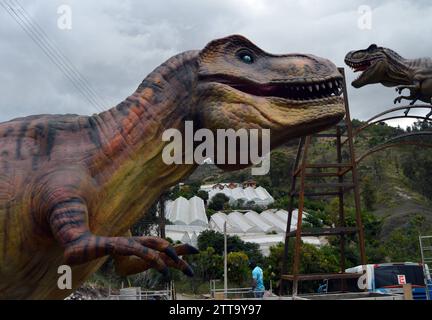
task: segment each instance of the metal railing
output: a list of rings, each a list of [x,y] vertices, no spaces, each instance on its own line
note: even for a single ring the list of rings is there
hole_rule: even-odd
[[[243,299],[257,299],[256,295],[257,291],[254,291],[252,287],[240,288],[229,288],[225,290],[224,288],[216,288],[216,283],[221,280],[210,280],[210,295],[211,299],[216,299],[214,300],[223,299],[234,299],[238,300]],[[270,293],[272,290],[272,284],[270,281]],[[265,290],[261,292],[264,297]]]
[[[166,289],[162,290],[143,290],[139,287],[134,287],[124,288],[120,289],[118,294],[113,294],[110,288],[108,296],[108,300],[176,300],[176,294],[174,284],[174,282],[172,282],[167,285]]]

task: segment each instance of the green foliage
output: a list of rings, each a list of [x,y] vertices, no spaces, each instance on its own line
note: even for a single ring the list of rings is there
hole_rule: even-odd
[[[197,196],[202,199],[206,204],[209,198],[209,196],[208,192],[207,192],[203,190],[199,190],[196,195]]]
[[[372,179],[367,176],[363,179],[362,183],[361,194],[363,201],[364,207],[367,211],[371,211],[373,210],[377,200],[376,193],[376,188],[373,184]]]
[[[238,236],[233,236],[227,235],[227,252],[243,252],[251,259],[252,259],[258,263],[262,262],[264,258],[263,257],[259,249],[259,245],[255,243],[245,242],[241,240]],[[216,254],[223,255],[224,247],[224,235],[220,233],[213,230],[206,230],[201,233],[198,237],[198,246],[199,250],[204,250],[209,247],[214,248]]]
[[[421,235],[427,235],[432,234],[432,229],[429,225],[425,223],[426,221],[425,217],[419,214],[415,214],[409,221],[405,227],[398,228],[393,231],[383,245],[385,250],[387,261],[400,262],[410,261],[415,262],[419,261],[420,256],[419,243],[418,237]]]
[[[217,193],[210,201],[208,205],[208,208],[217,211],[223,210],[225,206],[229,201],[229,199],[225,194],[221,193]]]
[[[411,187],[414,188],[429,199],[432,199],[432,150],[425,150],[416,148],[412,148],[412,152],[406,155],[402,158],[401,163],[402,170],[405,176],[409,179]]]
[[[292,159],[288,157],[285,153],[280,150],[274,150],[271,154],[270,161],[271,159],[271,165],[269,174],[272,188],[280,188],[284,183],[286,187],[286,182],[290,180],[291,176],[292,163]]]
[[[198,277],[203,281],[207,281],[213,279],[220,279],[223,275],[223,257],[220,255],[218,255],[213,247],[208,247],[204,249],[201,249],[199,254],[184,257],[194,270],[196,277]]]
[[[249,258],[245,253],[241,252],[230,252],[227,257],[228,277],[229,280],[239,285],[244,285],[249,278],[250,280],[249,273],[251,272],[249,268]]]
[[[300,273],[324,273],[339,272],[339,256],[337,248],[330,246],[325,246],[318,248],[309,244],[303,243],[300,258]],[[280,273],[282,269],[282,264],[284,253],[284,243],[279,243],[279,244],[270,248],[270,254],[266,259],[265,265],[263,269],[266,283],[270,280],[275,283],[280,282]],[[294,248],[294,241],[290,241],[289,246],[287,263],[288,271],[287,269],[288,274],[292,273],[293,256]],[[316,289],[317,283],[305,284],[303,288],[309,291]]]

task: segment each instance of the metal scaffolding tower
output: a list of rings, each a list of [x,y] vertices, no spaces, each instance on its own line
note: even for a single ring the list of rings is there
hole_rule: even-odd
[[[285,240],[285,245],[281,281],[281,293],[283,293],[286,282],[292,282],[292,295],[297,296],[299,281],[334,279],[341,279],[342,289],[344,286],[344,279],[358,278],[360,274],[351,274],[345,273],[345,254],[346,234],[357,234],[359,246],[361,264],[365,266],[366,260],[363,225],[361,215],[359,186],[357,172],[357,164],[354,150],[353,135],[353,127],[351,122],[344,68],[338,68],[344,78],[343,94],[346,114],[344,119],[332,129],[334,133],[321,133],[301,138],[298,148],[295,162],[293,167],[288,219]],[[340,241],[340,272],[333,274],[299,274],[300,266],[300,255],[302,243],[301,239],[306,236],[338,236]],[[329,197],[337,197],[339,201],[338,216],[338,225],[331,228],[302,229],[302,225],[305,197]],[[336,161],[332,163],[309,163],[308,154],[313,143],[314,139],[323,139],[336,139]],[[345,193],[353,191],[354,195],[356,227],[347,227],[344,207]],[[288,265],[288,251],[290,238],[295,238],[295,244],[292,268],[292,273],[287,275]],[[291,231],[291,223],[295,200],[298,199],[298,212],[297,227],[295,231]],[[343,147],[347,148],[347,152],[343,153]]]

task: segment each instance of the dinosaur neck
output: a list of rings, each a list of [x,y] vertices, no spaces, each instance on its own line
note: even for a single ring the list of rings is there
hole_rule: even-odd
[[[406,59],[401,56],[393,51],[389,50],[386,52],[388,64],[387,81],[396,85],[409,84],[411,83],[412,76],[414,71],[411,67],[408,59]]]
[[[170,184],[174,184],[195,168],[191,165],[166,165],[162,160],[162,151],[167,142],[162,142],[162,134],[167,129],[174,128],[183,133],[185,121],[194,119],[193,100],[193,90],[196,81],[197,67],[197,52],[191,51],[176,56],[167,61],[151,73],[131,96],[115,107],[103,113],[93,116],[94,122],[98,128],[101,144],[99,152],[89,158],[87,165],[92,175],[97,179],[100,184],[111,184],[113,188],[122,187],[127,183],[129,188],[141,188],[157,185],[156,192]],[[167,181],[166,176],[173,177]],[[141,185],[145,182],[146,186]]]

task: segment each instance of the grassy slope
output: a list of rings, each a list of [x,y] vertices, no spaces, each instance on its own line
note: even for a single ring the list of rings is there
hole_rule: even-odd
[[[362,189],[364,178],[369,177],[376,189],[376,202],[372,213],[384,219],[381,238],[385,239],[392,230],[404,226],[413,214],[420,214],[425,217],[428,224],[432,225],[432,203],[417,191],[403,174],[400,164],[400,159],[402,155],[411,153],[412,147],[402,147],[404,148],[389,149],[376,153],[364,159],[359,166],[359,176]],[[210,183],[234,181],[239,182],[254,177],[250,176],[250,169],[246,169],[236,172],[223,172],[214,165],[203,165],[187,181],[199,181],[203,183]],[[335,162],[335,148],[332,139],[320,139],[315,141],[309,155],[310,162]],[[369,148],[370,135],[381,138],[387,134],[392,134],[390,128],[385,128],[385,133],[380,130],[367,132],[368,138],[362,136],[355,142],[356,155],[359,156]],[[279,149],[293,162],[295,156],[297,144],[295,141]],[[289,190],[290,179],[286,179],[280,189]],[[291,167],[287,167],[286,171],[291,172]],[[258,181],[264,177],[258,177]]]

